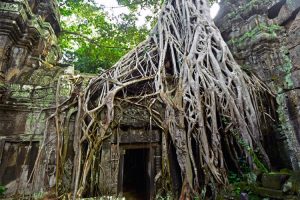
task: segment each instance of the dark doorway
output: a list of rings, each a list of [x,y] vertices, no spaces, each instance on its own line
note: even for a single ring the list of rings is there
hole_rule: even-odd
[[[127,149],[124,156],[123,181],[123,194],[126,200],[150,200],[150,194],[149,190],[150,184],[150,171],[149,166],[150,168],[149,149]]]

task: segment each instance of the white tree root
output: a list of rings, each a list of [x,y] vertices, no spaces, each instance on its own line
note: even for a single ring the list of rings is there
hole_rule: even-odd
[[[115,109],[119,102],[125,101],[136,106],[141,106],[148,110],[151,117],[161,129],[164,137],[174,145],[178,163],[181,171],[182,187],[180,199],[188,199],[192,195],[199,195],[214,196],[214,192],[221,186],[227,184],[227,164],[224,157],[224,149],[236,167],[238,167],[238,157],[244,154],[250,166],[253,166],[252,160],[247,148],[252,148],[258,151],[262,160],[266,165],[270,165],[268,157],[261,143],[263,138],[260,129],[263,122],[263,106],[256,95],[265,94],[271,96],[271,92],[255,76],[246,74],[235,61],[219,32],[209,15],[209,8],[205,0],[168,0],[162,10],[156,26],[147,40],[142,43],[124,57],[112,68],[91,81],[82,96],[78,95],[78,107],[74,145],[75,157],[72,183],[74,196],[82,196],[92,185],[89,175],[94,166],[93,159],[99,155],[103,141],[111,136],[112,123],[116,121]],[[154,109],[156,102],[164,106],[165,110],[161,113]],[[57,121],[57,129],[61,136],[64,123]],[[239,144],[234,138],[239,138],[244,145]],[[59,153],[64,145],[59,143]],[[60,171],[58,179],[60,179],[63,172]],[[61,165],[57,162],[59,170]]]

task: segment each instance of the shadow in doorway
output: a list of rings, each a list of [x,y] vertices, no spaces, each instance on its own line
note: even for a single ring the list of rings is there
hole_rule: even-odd
[[[143,149],[126,149],[126,152],[124,156],[124,166],[123,171],[124,175],[123,180],[123,194],[126,199],[127,200],[149,200],[150,198],[150,194],[149,190],[150,184],[150,170],[149,168],[150,164],[149,153],[149,149],[145,148]]]

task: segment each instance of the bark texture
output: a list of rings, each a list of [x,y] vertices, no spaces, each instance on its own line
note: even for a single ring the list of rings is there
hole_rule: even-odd
[[[228,48],[210,17],[208,3],[204,0],[168,0],[163,7],[157,24],[147,40],[142,43],[124,57],[112,68],[91,81],[83,94],[77,93],[66,103],[59,105],[55,115],[57,132],[57,186],[61,182],[64,166],[65,156],[64,127],[68,126],[67,112],[72,106],[77,108],[76,121],[76,128],[73,147],[75,152],[72,187],[74,197],[82,195],[94,190],[97,185],[93,183],[91,173],[96,167],[103,141],[111,136],[112,130],[119,123],[115,113],[120,101],[147,109],[153,122],[160,127],[167,142],[173,145],[176,151],[176,160],[180,168],[182,187],[180,194],[180,199],[188,199],[195,196],[208,197],[214,197],[219,188],[227,183],[227,173],[229,165],[233,165],[236,170],[240,170],[238,159],[244,158],[251,167],[258,165],[252,159],[258,157],[268,167],[269,159],[261,143],[263,139],[260,129],[265,119],[270,117],[265,103],[261,99],[272,99],[271,94],[265,85],[256,77],[243,71],[233,58]],[[170,165],[165,165],[162,179],[169,179]],[[162,104],[165,108],[163,114],[154,108],[157,103]]]

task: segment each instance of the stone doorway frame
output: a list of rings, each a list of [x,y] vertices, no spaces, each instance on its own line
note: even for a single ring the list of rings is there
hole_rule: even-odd
[[[123,185],[124,179],[123,181],[124,175],[124,159],[126,151],[126,150],[133,149],[147,149],[149,153],[148,161],[146,162],[150,163],[148,165],[150,171],[149,184],[149,200],[151,200],[154,198],[155,184],[154,186],[155,166],[155,148],[159,145],[155,144],[143,144],[136,143],[132,144],[120,144],[120,153],[121,151],[119,163],[118,184],[117,189],[118,196],[123,196]]]

